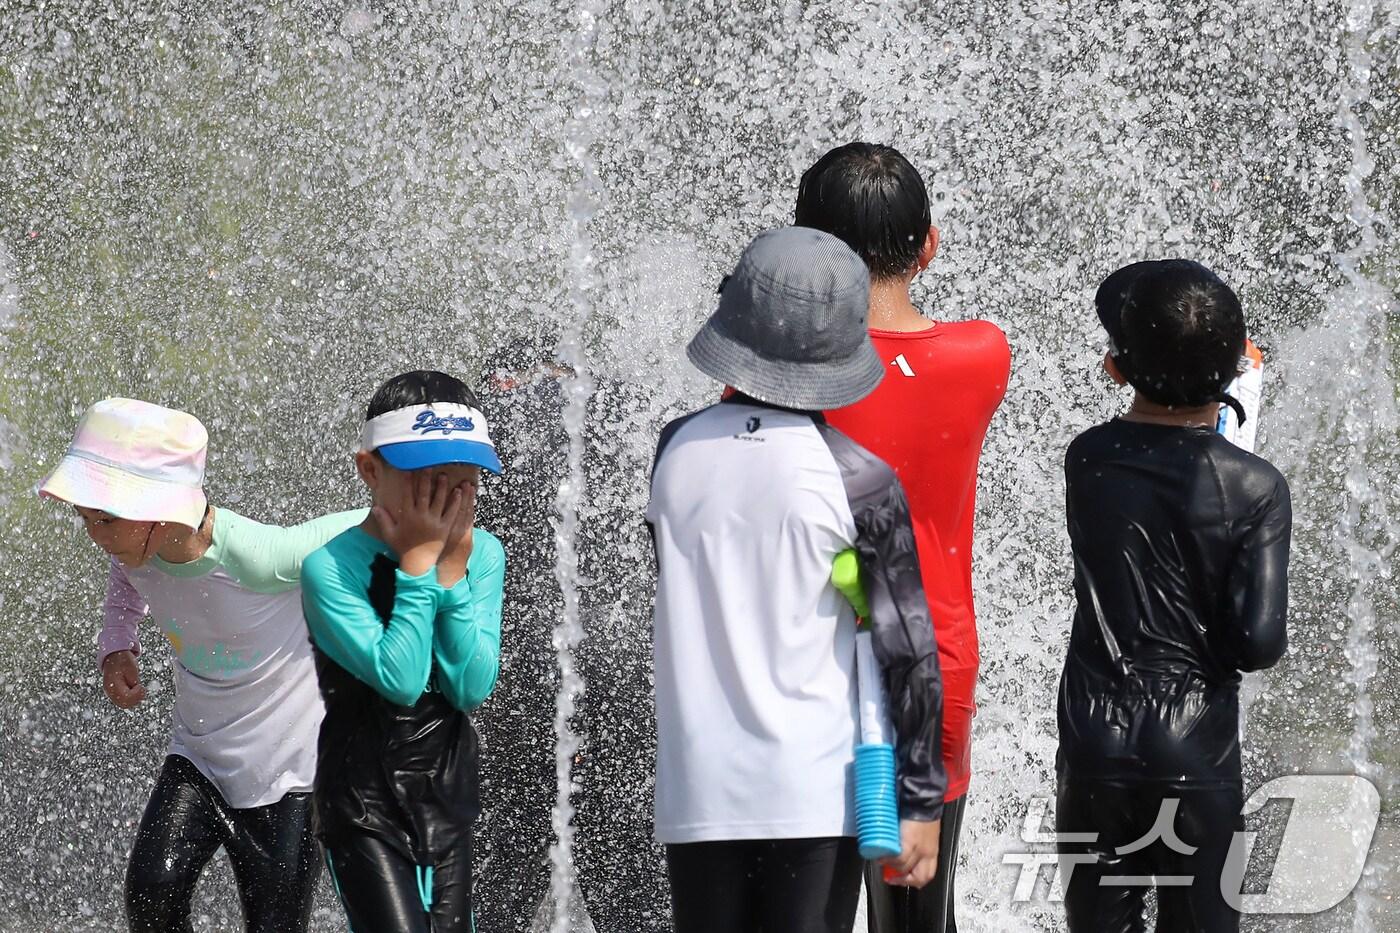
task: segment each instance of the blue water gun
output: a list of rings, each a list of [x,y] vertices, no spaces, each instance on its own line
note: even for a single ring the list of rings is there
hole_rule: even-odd
[[[861,582],[859,561],[855,550],[846,550],[837,555],[833,564],[832,583],[851,604],[857,614],[856,659],[860,739],[855,751],[855,801],[858,842],[861,857],[871,861],[895,857],[901,853],[895,749],[882,678],[873,647],[868,602]]]

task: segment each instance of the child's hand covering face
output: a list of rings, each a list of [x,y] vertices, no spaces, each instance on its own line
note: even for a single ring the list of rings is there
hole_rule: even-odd
[[[444,468],[408,472],[388,471],[399,475],[376,490],[376,504],[372,510],[385,542],[398,554],[401,568],[411,576],[420,576],[437,563],[456,523],[465,498],[462,487],[451,483]]]
[[[465,576],[472,549],[476,499],[479,482],[480,468],[470,467],[475,475],[460,481],[456,488],[462,492],[462,505],[456,522],[450,532],[438,561],[438,578],[440,585],[449,588],[453,586]]]

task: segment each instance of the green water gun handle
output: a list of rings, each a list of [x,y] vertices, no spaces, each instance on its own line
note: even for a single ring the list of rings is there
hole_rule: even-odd
[[[832,583],[853,607],[859,620],[858,624],[861,628],[867,626],[870,613],[867,598],[860,580],[860,568],[857,552],[853,549],[848,549],[838,554],[833,562]]]

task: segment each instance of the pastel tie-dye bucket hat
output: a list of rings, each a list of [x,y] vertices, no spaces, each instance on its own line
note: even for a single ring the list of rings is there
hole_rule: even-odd
[[[197,529],[203,520],[207,501],[202,487],[209,435],[200,421],[190,414],[143,401],[111,397],[93,404],[80,420],[74,438],[56,469],[38,487],[39,494],[129,520],[169,522]]]

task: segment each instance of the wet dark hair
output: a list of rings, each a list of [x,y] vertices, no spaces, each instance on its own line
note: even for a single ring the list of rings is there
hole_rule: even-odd
[[[467,385],[454,377],[438,371],[412,371],[395,376],[380,386],[372,398],[367,409],[366,421],[388,412],[412,406],[433,403],[454,403],[468,405],[474,408],[479,407],[476,397]]]
[[[1154,403],[1179,407],[1194,407],[1217,401],[1239,405],[1223,391],[1236,376],[1246,340],[1246,325],[1238,297],[1217,275],[1201,264],[1183,259],[1146,264],[1122,291],[1121,332],[1115,336],[1114,360],[1131,385]]]
[[[914,267],[931,225],[930,205],[924,181],[911,163],[892,146],[855,142],[830,150],[802,175],[798,191],[795,216],[797,226],[816,228],[841,238],[864,260],[875,278],[891,278],[906,275]]]

